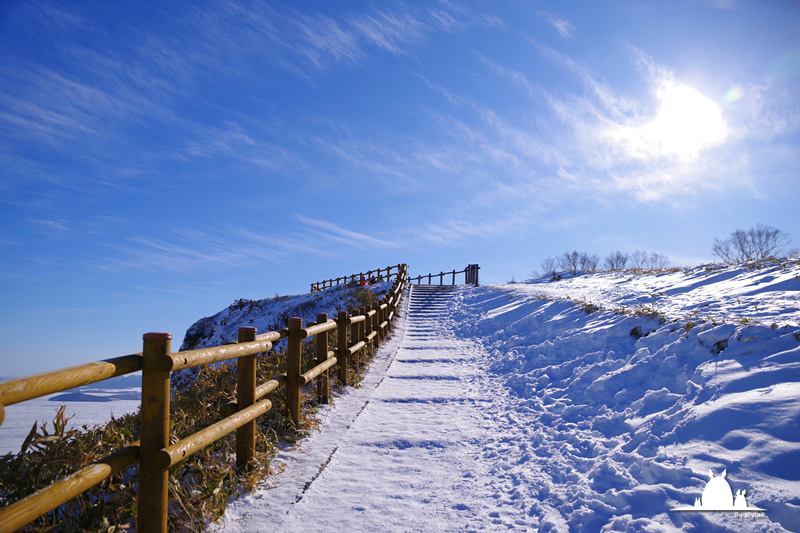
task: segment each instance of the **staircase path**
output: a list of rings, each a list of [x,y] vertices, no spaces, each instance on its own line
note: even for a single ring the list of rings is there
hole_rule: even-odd
[[[481,492],[486,471],[480,459],[487,421],[485,383],[476,364],[481,348],[458,338],[449,329],[448,312],[460,287],[411,285],[392,338],[379,351],[362,385],[334,399],[334,406],[320,414],[322,430],[301,442],[299,449],[288,450],[280,455],[287,469],[273,478],[274,486],[261,488],[230,504],[222,520],[210,528],[216,531],[459,531],[485,528],[485,510],[475,508],[475,492]],[[466,504],[463,494],[470,494]]]

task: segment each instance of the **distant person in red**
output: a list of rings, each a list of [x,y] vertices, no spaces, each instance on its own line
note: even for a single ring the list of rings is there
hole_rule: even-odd
[[[363,287],[366,283],[365,279],[363,275],[363,273],[360,277],[360,283]]]

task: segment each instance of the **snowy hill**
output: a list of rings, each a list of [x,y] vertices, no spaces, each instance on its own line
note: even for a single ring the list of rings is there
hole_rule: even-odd
[[[752,270],[742,267],[708,268],[654,275],[607,273],[568,275],[556,283],[545,277],[514,284],[455,288],[446,305],[401,315],[395,340],[380,350],[363,390],[346,392],[320,411],[321,431],[281,455],[287,469],[263,489],[232,504],[215,530],[236,531],[271,527],[401,531],[409,530],[668,531],[800,531],[800,266],[796,263]],[[704,503],[715,506],[735,493],[738,512],[686,512],[673,510]],[[765,510],[745,514],[746,505]]]
[[[321,291],[298,295],[280,296],[258,300],[239,299],[227,308],[212,316],[203,318],[194,323],[186,332],[180,351],[216,346],[236,341],[238,337],[238,328],[244,326],[256,327],[259,334],[271,331],[279,331],[287,326],[290,317],[301,317],[304,324],[316,321],[316,313],[327,313],[329,318],[335,318],[338,311],[363,306],[370,298],[380,300],[392,286],[391,281],[362,286],[357,283],[344,284],[328,288]],[[198,366],[172,373],[172,385],[181,388],[200,370]],[[285,347],[285,339],[274,343],[275,348]]]
[[[227,308],[210,317],[203,318],[194,323],[186,332],[180,351],[216,346],[238,340],[238,327],[247,326],[256,327],[259,334],[270,331],[279,331],[287,326],[288,317],[303,317],[304,324],[315,321],[317,313],[327,313],[329,318],[335,318],[337,311],[363,305],[364,296],[361,291],[371,291],[378,300],[392,287],[389,281],[361,287],[356,283],[338,285],[321,291],[298,295],[280,296],[258,300],[239,299]]]

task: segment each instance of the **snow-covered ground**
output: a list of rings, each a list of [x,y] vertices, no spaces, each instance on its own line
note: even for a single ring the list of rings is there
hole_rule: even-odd
[[[5,419],[0,429],[0,455],[11,453],[19,453],[21,446],[31,430],[34,423],[40,424],[46,422],[48,431],[52,433],[53,429],[52,421],[62,404],[66,405],[66,415],[71,418],[66,430],[79,429],[85,425],[90,427],[108,422],[111,418],[138,411],[141,401],[141,387],[138,388],[91,390],[91,395],[101,397],[121,397],[129,396],[137,399],[117,399],[109,401],[89,401],[85,398],[81,401],[60,401],[54,399],[66,393],[58,393],[5,407]],[[76,389],[84,392],[88,389]]]
[[[279,296],[257,300],[242,299],[212,316],[200,319],[188,329],[180,350],[186,350],[216,346],[238,340],[238,327],[245,326],[256,327],[259,333],[274,331],[287,327],[288,317],[302,317],[305,323],[316,321],[316,313],[327,313],[329,318],[335,318],[337,311],[357,305],[356,292],[361,289],[373,291],[378,299],[382,298],[392,285],[391,281],[362,286],[355,283],[338,285],[316,292],[298,295]]]
[[[511,285],[455,288],[442,303],[419,305],[402,314],[393,340],[382,347],[362,388],[344,390],[331,406],[320,410],[321,430],[278,458],[287,467],[264,487],[231,503],[223,519],[210,529],[224,531],[316,530],[455,531],[507,530],[578,531],[800,531],[800,331],[798,321],[800,266],[752,271],[743,268],[656,275],[585,274],[550,283],[545,277]],[[747,504],[764,512],[672,512],[703,498],[710,470],[718,477],[724,470],[733,495],[745,490]],[[651,318],[629,314],[642,304],[659,312]],[[595,310],[560,298],[567,297],[622,312]]]

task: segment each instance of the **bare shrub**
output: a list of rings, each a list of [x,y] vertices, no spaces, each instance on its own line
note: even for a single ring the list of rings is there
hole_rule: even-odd
[[[570,252],[566,252],[560,256],[559,256],[558,260],[560,269],[574,272],[578,269],[580,262],[580,254],[576,251]]]
[[[615,251],[608,255],[605,259],[604,265],[606,269],[611,270],[623,270],[627,263],[629,257],[628,254],[623,253],[619,251]]]
[[[668,267],[669,263],[669,259],[666,255],[654,252],[650,254],[649,261],[649,268],[656,270],[663,270]]]
[[[579,257],[579,266],[581,270],[586,271],[595,271],[599,262],[598,256],[594,255],[590,255],[586,252],[582,252]]]
[[[735,230],[725,241],[715,238],[711,253],[726,262],[745,261],[765,258],[778,253],[792,241],[788,234],[772,226],[759,223],[747,231],[739,229]]]
[[[553,257],[548,257],[540,263],[540,267],[543,273],[548,274],[552,274],[556,272],[557,266],[557,262]]]
[[[649,254],[645,251],[636,250],[630,255],[631,268],[635,270],[642,270],[646,268],[648,264],[649,260]]]

